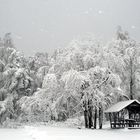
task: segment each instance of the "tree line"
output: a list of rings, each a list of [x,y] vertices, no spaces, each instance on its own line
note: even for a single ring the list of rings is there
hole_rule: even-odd
[[[139,92],[140,88],[140,44],[129,36],[128,32],[122,30],[119,26],[114,38],[111,41],[104,45],[101,41],[96,39],[92,34],[86,34],[71,41],[71,43],[65,48],[55,50],[53,54],[37,52],[34,56],[27,57],[15,47],[10,33],[5,34],[4,38],[0,38],[0,111],[0,123],[3,124],[7,119],[11,119],[22,122],[36,121],[48,121],[52,120],[59,121],[64,121],[69,118],[83,115],[85,120],[85,128],[97,128],[97,121],[100,129],[102,128],[104,116],[103,111],[114,103],[122,100],[135,99],[139,100],[140,96]]]

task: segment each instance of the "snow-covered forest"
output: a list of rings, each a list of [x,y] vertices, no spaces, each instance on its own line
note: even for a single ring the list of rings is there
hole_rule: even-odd
[[[103,120],[107,119],[103,112],[106,109],[113,104],[119,101],[131,99],[136,99],[140,100],[140,44],[129,35],[128,32],[118,27],[117,31],[112,39],[108,43],[104,44],[91,34],[85,34],[84,36],[78,37],[71,41],[67,47],[65,48],[55,50],[51,55],[46,52],[39,52],[32,56],[28,57],[18,51],[18,46],[15,46],[12,38],[12,34],[6,32],[5,36],[0,38],[0,109],[0,120],[1,126],[11,121],[25,123],[30,122],[34,122],[65,121],[70,118],[74,118],[84,116],[86,128],[97,128],[97,124],[101,130],[103,124]]]

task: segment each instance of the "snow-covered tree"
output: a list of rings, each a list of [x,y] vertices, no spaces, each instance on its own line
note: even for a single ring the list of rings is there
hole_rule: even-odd
[[[122,87],[127,94],[132,99],[137,98],[138,94],[137,86],[135,85],[139,84],[137,80],[135,74],[137,73],[138,75],[139,71],[138,73],[140,66],[139,68],[140,47],[135,40],[131,39],[128,34],[128,33],[122,31],[120,27],[119,29],[116,36],[117,36],[117,39],[115,39],[105,47],[105,52],[104,56],[106,60],[106,66],[119,75],[121,79],[123,84]]]
[[[13,41],[11,35],[11,33],[6,33],[3,39],[3,43],[4,47],[9,48],[13,48],[14,46]]]
[[[87,77],[83,75],[79,72],[76,72],[78,71],[71,69],[73,70],[70,70],[66,72],[64,72],[60,80],[60,90],[58,94],[58,97],[55,103],[56,108],[57,112],[62,114],[63,112],[64,117],[68,118],[69,117],[73,115],[75,113],[79,112],[81,111],[82,113],[81,106],[82,105],[81,102],[81,88],[83,84],[87,79]],[[81,110],[79,111],[77,108],[77,106],[75,109],[75,105],[76,107],[77,105],[81,105],[79,106],[78,107]]]
[[[52,55],[48,55],[48,53],[36,53],[34,56],[26,57],[15,48],[13,46],[13,42],[9,33],[5,35],[4,39],[0,39],[0,100],[1,102],[0,107],[2,108],[0,113],[1,117],[1,122],[5,121],[5,116],[15,118],[21,118],[21,120],[47,121],[52,119],[57,120],[64,120],[77,114],[84,115],[85,121],[85,125],[88,129],[92,127],[96,128],[97,118],[99,118],[99,128],[102,128],[103,114],[103,110],[115,102],[125,99],[129,99],[126,93],[129,91],[130,98],[138,98],[140,97],[138,93],[140,84],[140,47],[134,40],[130,38],[127,32],[124,32],[119,26],[117,33],[116,38],[106,45],[104,47],[100,41],[96,40],[93,35],[87,34],[72,41],[67,48],[57,49]]]
[[[101,66],[97,66],[93,68],[91,68],[89,69],[87,73],[88,73],[89,81],[89,86],[83,89],[84,94],[83,95],[84,111],[86,126],[87,127],[91,128],[92,127],[96,128],[97,116],[97,111],[99,111],[99,127],[102,128],[103,112],[104,109],[112,103],[112,101],[115,101],[114,97],[117,97],[122,95],[124,93],[121,93],[119,87],[121,82],[119,76],[116,75],[112,73],[109,69],[100,67]]]

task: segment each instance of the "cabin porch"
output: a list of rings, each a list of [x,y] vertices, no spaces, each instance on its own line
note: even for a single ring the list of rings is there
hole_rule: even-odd
[[[107,113],[109,115],[110,125],[111,128],[117,128],[134,127],[140,127],[140,103],[136,100],[127,100],[129,101],[125,101],[119,102],[111,107],[111,108],[108,109],[104,112]]]

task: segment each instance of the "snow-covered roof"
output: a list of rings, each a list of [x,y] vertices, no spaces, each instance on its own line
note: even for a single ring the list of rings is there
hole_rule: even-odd
[[[136,100],[129,100],[127,101],[122,101],[115,104],[106,110],[105,113],[118,112],[125,108],[131,104],[135,102],[137,102],[140,106],[140,102]]]

